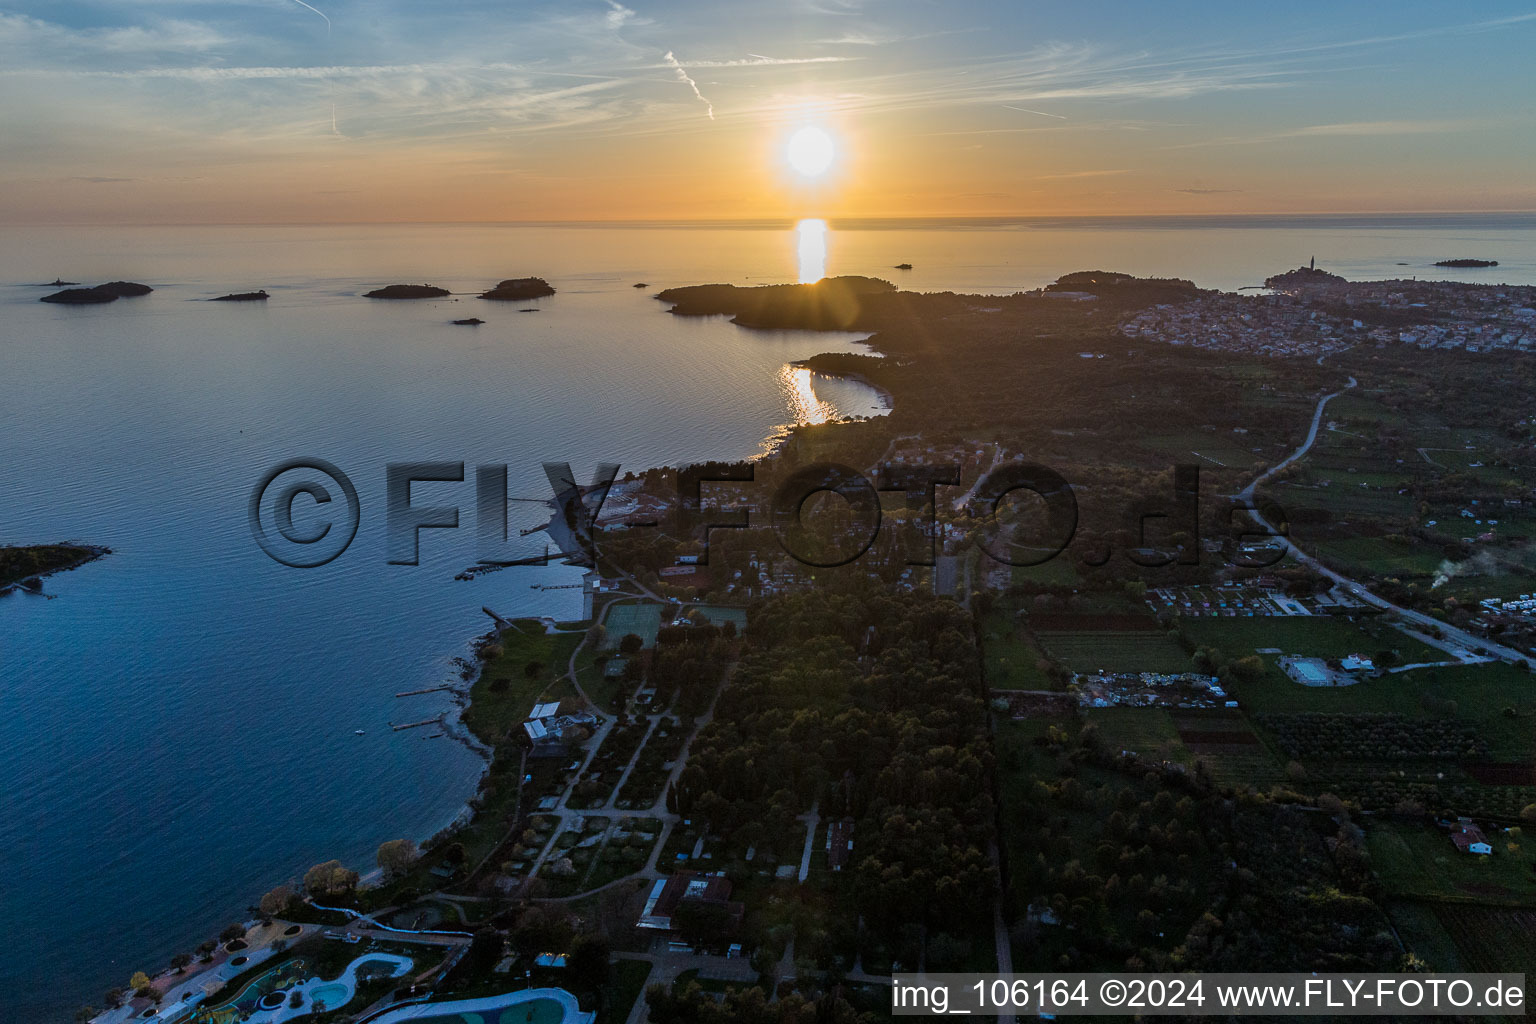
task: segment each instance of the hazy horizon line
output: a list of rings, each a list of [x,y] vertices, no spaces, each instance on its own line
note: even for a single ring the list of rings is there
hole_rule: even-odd
[[[1254,213],[1029,214],[973,216],[827,216],[743,218],[657,218],[534,220],[352,220],[131,222],[67,221],[7,222],[5,226],[13,229],[44,228],[361,227],[439,226],[613,228],[645,229],[676,228],[755,230],[790,230],[803,220],[824,220],[832,230],[874,230],[908,227],[1080,226],[1137,223],[1162,225],[1236,227],[1248,224],[1308,226],[1312,224],[1378,226],[1404,225],[1440,221],[1462,223],[1513,218],[1530,223],[1510,226],[1536,227],[1536,209],[1470,211]]]

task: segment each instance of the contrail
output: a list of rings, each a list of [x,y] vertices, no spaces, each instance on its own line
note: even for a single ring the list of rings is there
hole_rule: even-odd
[[[699,100],[705,104],[709,119],[714,120],[714,114],[712,104],[700,91],[696,83],[688,74],[683,66],[675,57],[672,51],[668,51],[664,56],[666,63],[673,68],[678,80],[688,85]]]
[[[325,22],[327,26],[327,35],[329,39],[331,32],[331,21],[324,13],[303,0],[294,0],[294,2],[320,16]]]
[[[1068,118],[1063,115],[1058,115],[1022,107],[1003,104],[1004,108],[1033,114],[1050,118],[1066,120]]]

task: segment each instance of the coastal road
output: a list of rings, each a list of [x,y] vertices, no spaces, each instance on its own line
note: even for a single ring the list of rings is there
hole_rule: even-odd
[[[1304,456],[1315,442],[1325,408],[1330,401],[1358,384],[1351,376],[1345,388],[1326,395],[1319,399],[1304,443],[1289,456],[1256,478],[1234,497],[1243,503],[1256,523],[1271,533],[1297,562],[1333,582],[1354,598],[1398,617],[1400,621],[1412,624],[1432,633],[1419,638],[1450,653],[1460,661],[1477,660],[1462,656],[1468,653],[1511,663],[1526,664],[1529,659],[1525,653],[1480,637],[1421,612],[1398,605],[1373,593],[1362,583],[1332,569],[1296,546],[1289,537],[1278,533],[1275,526],[1256,508],[1255,489]]]

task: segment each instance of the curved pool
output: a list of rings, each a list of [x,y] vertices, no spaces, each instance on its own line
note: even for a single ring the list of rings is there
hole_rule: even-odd
[[[565,990],[546,988],[526,990],[490,997],[413,1005],[390,1011],[374,1019],[373,1024],[394,1024],[408,1021],[412,1024],[591,1024],[596,1014],[581,1010],[574,996]]]
[[[327,1009],[337,1009],[349,1002],[352,996],[352,990],[349,985],[338,983],[327,983],[309,990],[307,994],[312,1004],[322,1004]],[[316,1005],[314,1009],[318,1010],[320,1006]]]

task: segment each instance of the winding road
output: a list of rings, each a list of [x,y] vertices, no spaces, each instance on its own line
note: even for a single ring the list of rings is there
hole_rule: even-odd
[[[1514,664],[1529,664],[1529,657],[1523,652],[1480,637],[1421,612],[1398,605],[1371,592],[1366,585],[1331,568],[1296,546],[1287,535],[1282,534],[1255,506],[1256,488],[1307,454],[1315,442],[1326,406],[1332,400],[1358,384],[1351,376],[1346,387],[1319,398],[1305,441],[1288,457],[1258,476],[1233,498],[1241,502],[1258,525],[1271,533],[1297,562],[1335,583],[1354,598],[1398,617],[1400,623],[1409,623],[1429,632],[1414,634],[1420,639],[1449,653],[1459,661],[1498,660]]]

